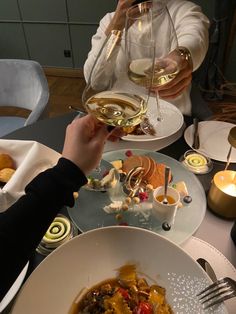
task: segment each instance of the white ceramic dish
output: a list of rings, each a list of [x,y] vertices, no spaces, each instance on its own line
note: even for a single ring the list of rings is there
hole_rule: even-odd
[[[17,278],[14,283],[5,296],[0,303],[0,313],[4,310],[13,299],[20,288],[26,275],[28,268],[29,262],[28,262],[23,269]]]
[[[156,128],[155,129],[157,134],[156,136],[146,135],[129,135],[122,137],[123,140],[128,141],[136,141],[140,142],[153,141],[166,138],[174,134],[179,130],[180,130],[183,125],[184,121],[183,115],[177,107],[165,101],[161,100],[160,101],[160,106],[163,118],[163,120],[162,121],[158,123],[158,127]],[[147,113],[150,118],[150,122],[156,116],[155,112],[155,108],[156,104],[153,101],[148,104],[149,108]]]
[[[201,184],[195,175],[189,171],[179,162],[172,158],[162,154],[150,151],[138,149],[132,149],[132,154],[142,155],[146,155],[153,158],[156,162],[163,163],[170,167],[173,175],[173,183],[180,181],[185,181],[189,194],[192,198],[192,202],[189,204],[185,204],[182,208],[178,209],[175,219],[175,222],[170,231],[165,231],[163,230],[159,221],[149,214],[148,210],[149,206],[148,202],[143,203],[144,208],[140,213],[136,213],[128,211],[122,214],[123,218],[123,222],[131,226],[145,228],[156,232],[164,236],[175,243],[180,244],[189,238],[199,227],[205,215],[206,207],[206,200],[205,193]],[[83,232],[100,227],[116,225],[120,223],[116,218],[116,214],[114,213],[109,214],[104,211],[104,206],[109,205],[113,199],[118,197],[112,195],[112,193],[104,193],[87,191],[84,189],[79,190],[79,198],[77,199],[73,208],[68,208],[68,212],[72,220],[79,230]],[[123,159],[127,158],[125,154],[127,150],[116,150],[118,151],[108,152],[103,154],[103,158],[109,162],[118,159]]]
[[[197,151],[203,154],[212,159],[224,162],[228,161],[227,160],[227,156],[230,146],[228,139],[229,132],[231,128],[235,127],[235,125],[230,123],[219,121],[201,121],[198,126],[200,142],[200,147]],[[184,137],[186,142],[192,149],[193,139],[193,134],[194,132],[193,125],[191,125],[185,130]],[[236,163],[236,149],[232,149],[230,161]]]
[[[205,258],[210,264],[213,268],[217,278],[229,277],[236,280],[236,269],[226,257],[212,245],[206,242],[201,239],[195,237],[191,237],[190,239],[183,244],[182,248],[196,260],[199,258]],[[230,314],[235,314],[236,304],[236,298],[232,298],[225,301],[225,305],[229,313]]]
[[[11,314],[46,314],[51,313],[64,314],[68,312],[73,301],[83,288],[88,288],[101,281],[115,276],[118,268],[128,263],[134,263],[139,271],[145,274],[147,278],[155,280],[167,289],[167,299],[175,313],[197,314],[220,313],[227,313],[223,304],[204,311],[195,295],[210,283],[210,279],[198,264],[178,246],[153,232],[137,228],[125,227],[108,227],[95,230],[79,235],[49,255],[32,274],[19,294]]]

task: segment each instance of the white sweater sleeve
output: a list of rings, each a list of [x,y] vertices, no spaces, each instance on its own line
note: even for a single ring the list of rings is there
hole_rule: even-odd
[[[192,57],[193,65],[193,71],[195,71],[201,64],[207,52],[208,46],[208,35],[209,21],[207,17],[201,12],[201,7],[195,4],[190,1],[182,0],[170,0],[167,5],[175,27],[177,35],[179,46],[183,46],[187,48],[190,52]]]
[[[110,22],[114,13],[109,13],[104,16],[100,22],[99,26],[95,35],[93,35],[91,42],[91,49],[86,60],[84,65],[84,69],[83,69],[86,82],[88,82],[88,79],[93,66],[99,52],[101,48],[107,37],[105,33],[106,29]]]

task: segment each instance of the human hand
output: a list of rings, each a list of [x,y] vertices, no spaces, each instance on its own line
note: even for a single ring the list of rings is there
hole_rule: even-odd
[[[80,168],[86,176],[88,174],[99,165],[101,158],[105,142],[109,136],[109,132],[107,130],[107,126],[103,124],[96,119],[92,115],[88,115],[81,118],[77,118],[72,121],[72,123],[67,126],[62,156],[70,160]]]
[[[106,35],[109,35],[112,30],[123,30],[125,26],[126,16],[126,11],[132,6],[135,1],[136,0],[119,0],[117,5],[115,13],[111,21],[106,30]]]
[[[174,50],[167,58],[171,58],[177,63],[179,71],[175,78],[170,82],[164,85],[158,87],[154,89],[154,91],[158,91],[159,97],[163,99],[174,99],[184,92],[185,89],[190,85],[192,78],[192,72],[193,68],[192,61],[190,60],[186,60],[185,56],[181,56],[180,52],[178,50]]]
[[[110,134],[108,138],[108,140],[113,142],[117,142],[121,139],[120,138],[126,135],[126,132],[122,129],[124,128],[118,127],[116,127]]]

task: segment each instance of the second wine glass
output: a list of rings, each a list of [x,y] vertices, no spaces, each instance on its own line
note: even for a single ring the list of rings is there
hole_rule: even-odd
[[[178,50],[178,43],[176,33],[168,10],[163,1],[147,1],[131,7],[127,12],[126,25],[126,45],[128,52],[128,56],[130,56],[129,50],[130,42],[134,43],[135,42],[144,50],[154,50],[154,65],[152,56],[150,59],[140,57],[146,53],[138,51],[140,55],[137,59],[130,62],[130,73],[129,78],[138,85],[149,87],[149,81],[151,81],[151,91],[150,106],[148,106],[147,117],[143,126],[143,132],[150,134],[150,124],[154,131],[160,127],[159,122],[163,121],[164,117],[163,112],[161,109],[158,94],[158,88],[170,82],[175,78],[179,71],[178,64],[178,60],[180,56]],[[156,106],[151,106],[154,100],[156,102]],[[146,128],[147,124],[149,120],[149,128]]]

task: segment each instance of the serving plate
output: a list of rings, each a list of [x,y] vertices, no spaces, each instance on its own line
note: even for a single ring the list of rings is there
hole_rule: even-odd
[[[231,128],[235,127],[235,124],[230,123],[221,121],[203,121],[198,123],[198,127],[200,143],[200,147],[196,151],[203,154],[212,159],[224,162],[228,161],[227,160],[227,156],[229,151],[230,145],[228,141],[228,136]],[[193,125],[191,125],[184,131],[184,137],[187,144],[192,148],[193,143],[193,139],[194,129]],[[230,161],[236,163],[236,149],[232,149],[231,158],[230,156]]]
[[[150,141],[154,141],[167,138],[179,131],[183,125],[184,121],[183,115],[177,107],[163,100],[160,100],[160,109],[163,117],[162,121],[158,122],[157,126],[155,129],[157,135],[153,136],[144,134],[145,135],[135,135],[129,134],[121,138],[124,140],[127,141],[143,142]],[[155,121],[154,120],[156,116],[156,103],[153,101],[149,101],[147,115],[149,117],[149,121],[154,125]]]
[[[197,230],[205,215],[206,207],[206,200],[205,193],[201,184],[194,174],[193,174],[186,169],[177,161],[165,155],[158,153],[145,150],[133,149],[133,154],[144,155],[148,155],[158,162],[163,163],[170,167],[173,175],[173,183],[180,181],[184,181],[187,186],[189,194],[192,198],[192,202],[178,209],[174,225],[170,231],[164,231],[161,227],[161,223],[150,214],[150,202],[143,203],[142,212],[135,212],[127,211],[122,214],[123,218],[122,223],[130,226],[139,227],[150,230],[162,235],[176,243],[181,244],[193,234]],[[116,191],[111,191],[111,193],[93,192],[82,189],[79,192],[79,196],[73,208],[68,208],[68,214],[79,230],[83,232],[101,227],[116,225],[120,223],[116,218],[116,213],[109,214],[104,211],[104,207],[110,204],[112,199],[113,200],[117,199]],[[108,152],[103,154],[103,159],[109,161],[113,161],[117,159],[126,159],[126,150],[117,150],[119,151]]]
[[[194,314],[227,314],[224,305],[218,305],[205,311],[195,295],[211,282],[208,276],[198,264],[178,246],[159,235],[153,232],[139,228],[114,226],[89,231],[74,238],[51,253],[38,267],[31,275],[18,295],[12,314],[33,314],[52,313],[63,314],[68,313],[73,301],[84,288],[88,288],[104,280],[115,277],[118,268],[129,263],[135,264],[138,271],[150,282],[155,282],[166,288],[167,300],[175,313]]]

